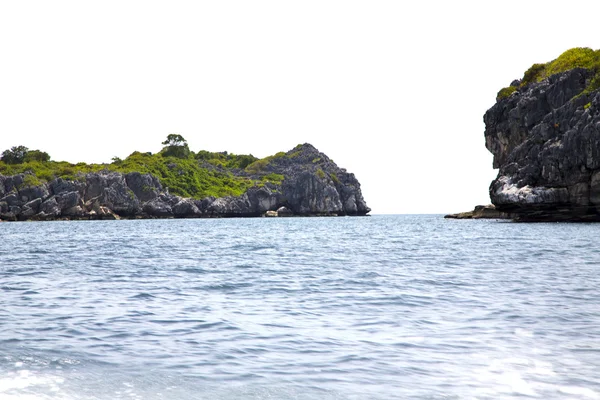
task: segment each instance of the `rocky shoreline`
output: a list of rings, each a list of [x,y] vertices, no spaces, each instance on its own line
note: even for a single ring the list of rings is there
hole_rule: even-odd
[[[490,204],[491,205],[481,205],[475,206],[474,210],[470,211],[452,214],[448,214],[443,217],[449,219],[512,219],[513,217],[511,214],[500,211],[498,211],[494,205]]]
[[[367,215],[370,211],[363,198],[358,180],[350,173],[340,168],[324,154],[319,152],[309,143],[294,148],[284,156],[274,159],[265,166],[266,172],[281,174],[284,178],[281,183],[265,182],[250,188],[240,196],[208,197],[201,199],[186,198],[171,194],[155,175],[136,172],[125,173],[106,171],[79,175],[74,181],[60,178],[36,185],[28,184],[28,173],[6,176],[0,175],[0,221],[94,220],[137,219],[152,218],[202,218],[284,216],[356,216]]]

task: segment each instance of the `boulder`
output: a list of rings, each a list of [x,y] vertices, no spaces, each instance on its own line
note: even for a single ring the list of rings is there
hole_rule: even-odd
[[[101,204],[107,207],[115,213],[121,216],[133,216],[139,213],[141,210],[140,202],[133,192],[125,183],[124,179],[112,183],[109,187],[104,188]]]
[[[56,178],[48,184],[51,194],[55,195],[59,195],[64,193],[73,192],[78,192],[82,196],[86,187],[85,183],[78,181],[71,181],[65,180],[61,178]]]
[[[172,212],[175,217],[180,218],[188,218],[201,216],[201,213],[192,200],[188,199],[183,199],[172,207]]]
[[[149,201],[157,198],[162,191],[162,187],[157,178],[150,174],[142,174],[138,172],[133,172],[125,175],[126,184],[133,192],[138,199],[143,202]]]
[[[35,199],[39,199],[43,200],[49,197],[49,192],[48,188],[46,184],[44,184],[37,186],[28,186],[19,188],[18,191],[20,199],[24,202],[28,202]]]
[[[42,204],[42,200],[41,198],[37,198],[27,203],[23,206],[23,210],[22,213],[24,214],[28,214],[25,216],[31,216],[36,214],[39,212],[41,204]]]
[[[0,212],[0,219],[11,221],[15,221],[18,217],[21,212],[21,207],[15,206],[10,206],[6,205],[8,206],[4,209],[5,211]]]
[[[8,204],[10,206],[17,206],[24,203],[19,199],[18,193],[11,192],[6,196],[2,198],[0,198],[0,202],[4,202]]]
[[[157,198],[147,202],[143,205],[143,211],[147,214],[151,216],[160,217],[169,217],[173,216],[173,211],[170,205],[166,202],[158,198]]]
[[[57,203],[59,208],[63,211],[77,206],[80,204],[81,200],[79,192],[74,191],[60,194],[55,197]]]
[[[60,215],[61,213],[61,209],[55,197],[51,197],[45,201],[40,205],[39,212],[44,214],[44,216],[55,217]]]
[[[284,206],[283,206],[279,208],[278,208],[276,212],[278,217],[289,217],[293,216],[293,212],[288,208]]]

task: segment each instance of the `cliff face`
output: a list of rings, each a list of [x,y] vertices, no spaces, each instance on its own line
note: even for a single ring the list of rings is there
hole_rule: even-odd
[[[594,71],[586,68],[574,68],[523,86],[517,81],[513,83],[512,94],[498,101],[484,116],[486,148],[494,155],[494,167],[500,169],[497,178],[490,184],[490,195],[492,202],[498,210],[511,213],[517,220],[532,221],[600,221],[600,91],[589,89],[594,77]]]
[[[28,173],[11,176],[0,175],[0,219],[11,220],[94,219],[144,218],[247,217],[261,216],[269,211],[279,211],[279,215],[365,215],[370,211],[362,196],[359,183],[353,174],[339,168],[325,155],[306,143],[263,164],[260,172],[252,173],[237,171],[245,177],[259,179],[267,173],[283,175],[281,183],[265,183],[249,188],[243,195],[217,198],[191,199],[170,194],[161,184],[158,178],[150,174],[109,172],[90,173],[80,176],[74,181],[57,178],[47,183],[35,185],[27,184],[32,181]]]

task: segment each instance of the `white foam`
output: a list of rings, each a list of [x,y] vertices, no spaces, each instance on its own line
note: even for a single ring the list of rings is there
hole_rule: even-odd
[[[59,377],[43,375],[25,369],[9,373],[6,377],[0,378],[0,398],[3,400],[19,399],[24,400],[43,400],[49,398],[29,394],[21,393],[24,389],[41,388],[45,391],[56,393],[60,392],[59,385],[63,383],[64,379]]]
[[[593,399],[600,399],[600,394],[588,388],[575,387],[569,386],[563,386],[559,387],[559,392],[566,394],[578,396],[577,398],[582,398],[582,396],[586,398]]]

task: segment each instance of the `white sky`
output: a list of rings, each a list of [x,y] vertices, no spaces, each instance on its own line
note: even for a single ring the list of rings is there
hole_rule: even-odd
[[[0,151],[19,144],[49,152],[54,160],[108,162],[114,155],[123,158],[135,150],[158,152],[167,133],[183,134],[192,150],[228,151],[264,157],[308,141],[358,177],[365,198],[374,213],[442,213],[464,211],[489,202],[488,187],[497,172],[492,169],[492,157],[485,148],[483,113],[494,104],[497,91],[522,75],[531,64],[551,60],[570,47],[600,48],[597,19],[600,1],[414,1],[234,1],[20,1],[0,0]]]

